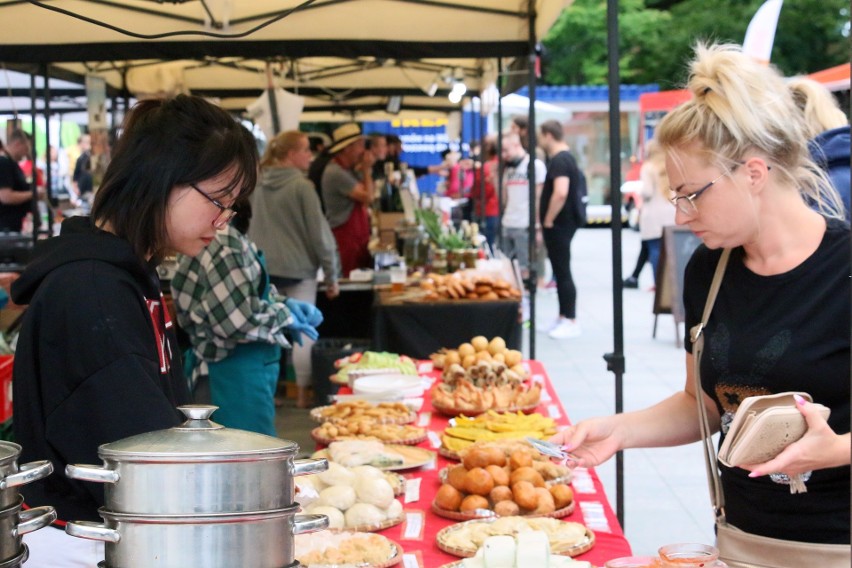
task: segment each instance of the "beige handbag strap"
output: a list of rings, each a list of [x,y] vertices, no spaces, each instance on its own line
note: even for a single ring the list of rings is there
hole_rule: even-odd
[[[708,294],[702,317],[701,322],[690,329],[690,336],[693,346],[694,374],[699,420],[711,501],[717,518],[724,518],[724,496],[718,469],[715,449],[713,445],[712,434],[703,397],[703,392],[701,384],[700,368],[704,345],[704,337],[703,332],[713,308],[730,255],[730,249],[724,249],[718,262]]]

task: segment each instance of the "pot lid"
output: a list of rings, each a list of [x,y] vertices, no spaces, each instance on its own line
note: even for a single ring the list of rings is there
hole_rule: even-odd
[[[178,407],[188,419],[177,427],[141,434],[99,446],[99,456],[104,460],[144,462],[190,462],[209,461],[213,462],[273,460],[295,455],[298,451],[298,445],[294,442],[243,430],[227,428],[209,419],[218,407],[211,405],[187,405]]]
[[[0,441],[0,464],[4,465],[9,462],[14,461],[18,459],[22,450],[21,446],[13,442],[4,441]]]

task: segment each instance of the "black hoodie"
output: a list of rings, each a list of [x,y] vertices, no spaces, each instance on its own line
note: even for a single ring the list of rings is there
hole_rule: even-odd
[[[182,421],[175,406],[188,403],[190,398],[176,349],[177,343],[163,303],[156,271],[137,257],[128,241],[92,227],[88,218],[76,217],[63,222],[61,236],[38,243],[34,259],[12,287],[12,299],[19,304],[28,304],[15,353],[13,383],[13,421],[16,440],[23,447],[20,463],[48,459],[54,463],[53,475],[20,488],[28,506],[54,505],[61,520],[100,520],[96,509],[104,504],[103,484],[69,480],[64,474],[66,464],[101,464],[97,451],[99,445],[146,432],[172,427]]]

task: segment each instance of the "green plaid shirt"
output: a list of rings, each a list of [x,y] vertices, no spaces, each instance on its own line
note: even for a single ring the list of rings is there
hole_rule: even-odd
[[[234,228],[229,226],[217,232],[216,238],[196,258],[178,254],[178,268],[171,282],[171,287],[179,325],[189,336],[195,353],[201,364],[201,368],[197,367],[192,375],[207,374],[206,363],[223,360],[238,343],[260,342],[290,346],[283,331],[295,322],[282,297],[270,283],[268,300],[262,299],[257,292],[261,284],[262,270],[256,246]]]

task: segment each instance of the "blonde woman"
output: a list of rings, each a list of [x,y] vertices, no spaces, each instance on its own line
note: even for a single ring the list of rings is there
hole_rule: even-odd
[[[340,268],[336,241],[323,214],[317,192],[305,174],[311,162],[312,156],[307,136],[297,131],[289,131],[277,135],[269,144],[261,161],[262,175],[252,199],[253,218],[248,235],[265,254],[271,281],[287,297],[314,304],[316,300],[318,269],[322,268],[328,299],[339,295],[338,276]],[[298,394],[297,406],[304,408],[310,405],[308,389],[311,383],[311,349],[314,341],[305,336],[302,345],[293,345],[293,362],[296,374]]]
[[[847,117],[830,91],[823,85],[813,80],[802,77],[789,81],[788,86],[797,105],[803,114],[810,141],[810,153],[815,162],[825,169],[844,202],[847,221],[850,217],[850,127]]]
[[[624,448],[676,446],[700,440],[696,397],[706,407],[710,425],[724,439],[732,417],[745,396],[803,390],[832,410],[827,422],[803,399],[798,406],[808,425],[807,433],[769,462],[738,468],[721,467],[727,522],[747,532],[784,541],[839,544],[849,566],[850,518],[850,281],[849,226],[843,221],[840,200],[829,181],[808,156],[806,131],[782,78],[774,69],[756,63],[735,45],[698,46],[688,86],[694,98],[673,110],[662,121],[655,136],[666,155],[666,166],[676,208],[676,223],[689,227],[703,241],[687,265],[683,289],[687,331],[700,321],[716,265],[724,248],[732,251],[705,333],[700,386],[695,381],[691,340],[687,336],[685,387],[649,409],[580,422],[554,437],[579,457],[580,466],[596,466]],[[806,493],[792,494],[785,482],[799,473],[809,477]],[[817,210],[810,207],[803,197],[814,202]],[[812,566],[829,566],[815,559]]]

